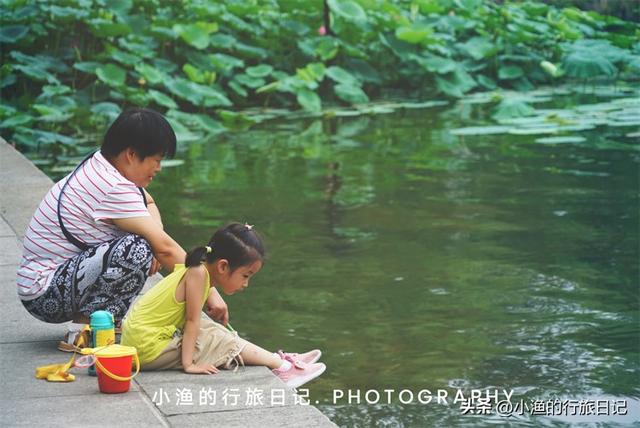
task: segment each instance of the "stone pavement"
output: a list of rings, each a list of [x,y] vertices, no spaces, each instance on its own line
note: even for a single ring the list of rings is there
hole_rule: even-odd
[[[97,426],[141,427],[158,426],[284,427],[335,427],[333,423],[314,406],[296,404],[294,391],[289,389],[265,367],[244,367],[235,372],[225,371],[213,376],[188,375],[178,371],[154,372],[142,372],[134,380],[128,393],[111,395],[101,394],[98,390],[96,378],[87,375],[86,370],[72,369],[77,379],[69,383],[51,383],[34,378],[34,369],[41,365],[66,362],[71,355],[57,351],[56,346],[66,331],[66,326],[42,323],[30,316],[22,306],[16,294],[16,271],[21,255],[21,241],[31,216],[37,205],[52,184],[51,180],[8,144],[0,138],[0,367],[2,371],[0,393],[0,426],[92,427]]]

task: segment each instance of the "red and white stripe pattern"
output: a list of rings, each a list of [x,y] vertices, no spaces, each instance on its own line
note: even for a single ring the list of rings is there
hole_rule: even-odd
[[[61,215],[65,226],[71,235],[90,246],[95,246],[126,234],[111,223],[109,219],[150,216],[138,188],[118,172],[116,168],[98,151],[94,156],[87,160],[71,179],[64,192],[61,207]],[[27,229],[23,244],[23,257],[17,273],[18,296],[23,300],[32,300],[43,294],[50,283],[53,272],[61,264],[80,253],[80,249],[67,241],[58,223],[57,206],[61,188],[71,175],[70,173],[51,188],[36,210]]]

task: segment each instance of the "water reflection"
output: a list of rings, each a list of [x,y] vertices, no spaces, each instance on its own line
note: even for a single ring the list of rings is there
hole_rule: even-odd
[[[151,189],[163,210],[166,228],[187,247],[199,244],[220,224],[233,219],[253,223],[266,236],[270,258],[248,292],[229,299],[234,326],[245,336],[272,349],[322,348],[329,370],[311,386],[311,395],[337,424],[349,426],[470,426],[506,423],[495,415],[460,416],[459,408],[449,406],[373,405],[333,405],[328,402],[334,389],[433,388],[508,388],[524,399],[573,398],[604,396],[631,400],[640,396],[638,285],[638,154],[627,150],[634,145],[623,137],[625,130],[602,127],[581,133],[588,139],[583,145],[535,145],[535,136],[496,135],[457,137],[447,131],[485,118],[481,104],[459,108],[404,112],[374,117],[315,119],[269,123],[248,131],[190,144],[181,155],[186,164],[166,170]],[[568,420],[525,416],[515,419],[520,426],[564,426]]]

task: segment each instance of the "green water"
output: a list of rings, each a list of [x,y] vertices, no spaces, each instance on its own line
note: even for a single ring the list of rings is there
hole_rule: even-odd
[[[230,220],[250,222],[265,236],[269,260],[245,293],[227,298],[234,327],[243,336],[267,348],[297,351],[321,347],[328,372],[309,385],[311,401],[340,426],[474,426],[491,425],[562,426],[579,423],[627,426],[640,419],[639,238],[639,151],[635,138],[624,137],[638,128],[604,126],[578,133],[588,139],[584,143],[548,145],[533,142],[541,136],[498,135],[459,137],[449,134],[450,129],[490,122],[486,105],[458,105],[441,108],[403,111],[377,116],[269,122],[249,131],[186,144],[179,156],[185,164],[165,169],[149,187],[161,209],[167,231],[186,247],[204,244],[216,227]],[[523,415],[508,419],[494,415],[462,415],[458,405],[401,404],[396,396],[377,404],[332,403],[333,390],[415,390],[513,389],[515,399],[592,399],[627,400],[629,415],[613,417],[548,417]],[[568,104],[566,99],[555,99],[548,107]],[[585,96],[571,102],[604,101]]]

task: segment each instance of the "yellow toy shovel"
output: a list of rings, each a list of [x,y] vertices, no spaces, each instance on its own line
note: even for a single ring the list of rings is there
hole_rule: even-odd
[[[75,357],[75,353],[66,364],[54,364],[37,367],[35,371],[35,377],[38,379],[44,379],[51,382],[70,382],[75,380],[75,376],[68,371],[73,367],[86,368],[95,363],[95,357],[91,355],[80,356],[76,362]]]

